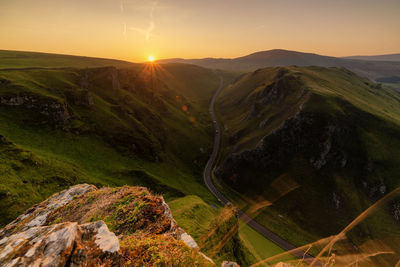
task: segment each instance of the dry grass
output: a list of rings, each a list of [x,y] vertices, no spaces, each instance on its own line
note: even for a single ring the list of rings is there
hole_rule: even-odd
[[[204,259],[198,252],[187,247],[183,242],[166,235],[152,235],[148,236],[141,234],[137,235],[131,235],[124,238],[121,242],[121,247],[125,261],[124,266],[214,266],[210,262]]]

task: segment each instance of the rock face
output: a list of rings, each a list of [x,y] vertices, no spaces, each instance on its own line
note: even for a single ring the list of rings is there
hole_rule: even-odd
[[[174,265],[183,262],[199,266],[206,266],[213,265],[212,261],[200,252],[196,243],[184,230],[180,228],[172,217],[169,207],[162,198],[151,195],[145,188],[139,187],[104,188],[99,189],[89,184],[80,184],[56,194],[43,202],[32,207],[0,231],[0,266],[136,266],[147,262],[146,267],[159,264]],[[149,244],[153,244],[151,251],[147,251]],[[146,253],[137,253],[145,248]]]
[[[71,253],[73,245],[77,235],[78,230],[77,223],[65,223],[53,226],[33,227],[25,231],[19,232],[8,237],[5,237],[0,240],[1,251],[0,258],[0,264],[3,266],[24,266],[35,265],[52,266],[65,265],[65,264]]]
[[[8,106],[19,107],[30,110],[42,115],[41,118],[41,122],[51,122],[57,124],[65,124],[69,122],[71,115],[66,104],[58,101],[52,98],[39,97],[35,95],[26,93],[19,95],[8,95],[0,97],[0,104]]]
[[[87,90],[77,91],[76,91],[70,90],[72,91],[67,91],[64,93],[68,102],[78,106],[90,107],[94,105],[94,102],[92,94]]]
[[[400,221],[400,202],[398,199],[397,201],[393,201],[391,204],[391,210],[393,218],[397,221]]]
[[[288,120],[271,134],[263,138],[259,143],[256,148],[229,155],[225,162],[217,171],[217,175],[233,186],[238,189],[244,188],[241,183],[248,183],[248,179],[240,179],[241,171],[247,168],[263,171],[283,171],[295,155],[301,155],[307,159],[311,167],[317,170],[326,167],[341,169],[347,165],[342,163],[346,160],[346,144],[343,140],[347,141],[353,134],[351,129],[348,125],[340,124],[313,113],[300,112],[297,116]]]

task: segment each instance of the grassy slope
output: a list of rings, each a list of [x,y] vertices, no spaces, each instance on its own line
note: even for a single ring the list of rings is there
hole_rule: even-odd
[[[273,82],[280,68],[266,68],[250,74],[246,74],[231,87],[225,89],[219,100],[218,106],[222,121],[226,126],[224,142],[224,157],[233,151],[239,152],[245,149],[254,148],[261,137],[269,134],[286,120],[295,114],[302,106],[300,102],[305,100],[304,111],[316,114],[325,114],[338,120],[349,120],[358,130],[352,141],[361,143],[364,155],[359,155],[361,159],[365,157],[376,164],[373,173],[364,173],[365,163],[355,164],[348,170],[339,171],[330,169],[312,170],[307,162],[303,162],[300,158],[288,163],[286,171],[277,173],[253,170],[242,173],[246,177],[258,177],[260,182],[264,176],[264,185],[256,184],[264,188],[265,194],[270,193],[269,184],[275,175],[284,174],[288,175],[301,185],[301,187],[281,198],[268,208],[261,209],[261,213],[257,219],[290,241],[298,245],[313,241],[327,234],[337,232],[376,200],[368,197],[368,193],[358,185],[362,179],[371,185],[383,180],[389,192],[399,185],[396,175],[399,171],[398,156],[400,145],[398,138],[400,112],[399,97],[394,91],[380,87],[343,69],[311,67],[306,68],[290,67],[286,68],[292,77],[300,77],[298,81],[289,85],[285,89],[286,93],[283,103],[263,105],[258,112],[259,116],[246,121],[254,100],[253,96],[267,85]],[[363,224],[352,236],[355,242],[363,242],[370,238],[376,238],[387,235],[389,228],[392,234],[397,231],[396,223],[387,212],[380,212],[381,222],[377,221],[378,216]],[[327,205],[326,196],[331,195],[333,190],[340,193],[345,203],[353,203],[350,207],[345,207],[340,214]],[[260,195],[250,190],[243,196],[257,199]],[[306,88],[310,95],[304,98],[299,97],[302,88]],[[268,122],[263,128],[258,125],[267,118]],[[233,135],[239,133],[235,141],[231,141]],[[325,185],[318,183],[324,176]],[[349,160],[358,156],[353,154]],[[307,220],[303,221],[306,213]],[[358,236],[362,231],[363,237]],[[318,202],[315,197],[321,198]]]
[[[169,202],[168,203],[174,218],[175,218],[180,226],[191,235],[194,239],[198,241],[201,236],[205,234],[208,230],[209,225],[213,218],[220,212],[220,208],[213,208],[206,204],[202,199],[197,196],[189,195],[182,198],[175,199]]]
[[[128,67],[134,64],[125,61],[108,59],[87,57],[45,53],[33,52],[10,51],[6,50],[0,50],[0,69],[11,68],[64,68],[68,67],[75,68],[83,68],[102,67],[107,66],[124,67]]]
[[[197,196],[193,196],[189,195],[181,198],[178,198],[168,202],[170,208],[174,218],[182,228],[186,230],[197,242],[200,242],[202,236],[206,235],[210,230],[210,222],[223,210],[219,207],[212,207],[204,202],[202,199]],[[239,229],[238,229],[241,242],[254,257],[251,261],[252,264],[280,253],[285,252],[273,243],[266,239],[250,227],[240,222]]]
[[[252,228],[245,224],[240,224],[239,235],[244,244],[249,250],[255,258],[255,263],[274,256],[284,252],[284,250],[267,239],[261,235]],[[287,257],[288,258],[290,259],[292,257]],[[282,261],[283,259],[278,260]]]
[[[41,115],[40,109],[29,108],[25,105],[19,106],[0,105],[0,133],[15,146],[24,151],[15,155],[7,147],[3,162],[1,190],[1,204],[5,207],[12,202],[16,205],[11,209],[2,209],[1,225],[9,221],[28,207],[63,187],[76,183],[89,182],[99,185],[120,185],[125,184],[144,185],[171,198],[188,194],[196,194],[209,203],[216,201],[204,186],[201,177],[202,168],[211,146],[211,124],[206,110],[201,110],[218,85],[218,78],[214,72],[197,67],[180,64],[163,66],[163,69],[153,69],[153,81],[148,80],[148,66],[134,65],[118,74],[121,88],[113,90],[110,76],[115,69],[52,69],[6,70],[0,71],[0,97],[33,96],[40,107],[54,103],[66,104],[72,117],[66,125],[58,124]],[[8,59],[2,62],[2,68],[47,67],[75,66],[84,67],[108,65],[121,62],[109,60],[32,53],[2,52],[2,56]],[[76,104],[66,97],[67,93],[79,97],[83,91],[89,91],[95,103],[91,106]],[[26,162],[21,153],[40,159],[37,165]],[[86,74],[91,84],[84,89],[81,81]],[[19,167],[10,168],[9,160],[21,162]],[[132,141],[136,146],[136,150],[130,148]],[[130,84],[135,88],[122,88]]]

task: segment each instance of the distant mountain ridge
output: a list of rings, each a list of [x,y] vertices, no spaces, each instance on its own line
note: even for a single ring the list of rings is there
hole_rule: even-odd
[[[380,61],[391,61],[400,62],[400,53],[396,54],[387,54],[383,55],[365,56],[354,56],[344,57],[342,58],[349,59],[365,60]]]
[[[278,49],[274,49],[274,50],[262,51],[248,55],[231,59],[221,58],[186,59],[175,58],[171,59],[159,60],[158,63],[182,63],[193,64],[208,68],[247,72],[266,67],[279,66],[289,66],[293,65],[300,66],[342,67],[346,68],[360,75],[373,80],[386,77],[400,76],[400,62],[388,61],[377,61],[356,59],[340,58],[309,53]]]

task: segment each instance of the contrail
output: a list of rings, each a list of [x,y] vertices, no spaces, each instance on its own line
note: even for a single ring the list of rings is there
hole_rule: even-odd
[[[153,2],[152,9],[151,7],[150,14],[150,22],[148,27],[147,28],[147,29],[138,28],[134,27],[131,27],[128,29],[136,31],[144,35],[145,35],[146,41],[148,41],[149,40],[151,36],[155,36],[151,33],[155,30],[154,16],[153,14],[157,4],[157,2]]]

